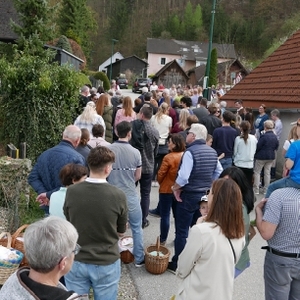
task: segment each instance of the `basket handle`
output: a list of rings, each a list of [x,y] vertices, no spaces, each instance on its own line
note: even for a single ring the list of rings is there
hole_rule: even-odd
[[[23,225],[16,230],[16,231],[12,236],[13,240],[14,240],[19,236],[21,232],[29,226],[28,224],[25,224]]]
[[[10,249],[11,248],[12,238],[11,234],[8,232],[2,232],[0,235],[0,239],[6,236],[7,236],[7,244],[6,248]]]
[[[159,256],[160,244],[160,238],[158,235],[156,245],[157,252],[157,256]]]

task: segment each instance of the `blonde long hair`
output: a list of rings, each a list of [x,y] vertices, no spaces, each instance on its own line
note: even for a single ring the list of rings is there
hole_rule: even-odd
[[[80,116],[80,121],[86,123],[92,123],[94,121],[95,117],[96,114],[97,116],[96,107],[96,106],[94,102],[93,101],[89,101],[83,111],[81,115]]]
[[[179,116],[179,127],[184,130],[187,128],[187,119],[190,115],[189,111],[187,111],[189,110],[184,108],[184,109],[181,110]]]
[[[163,117],[163,115],[167,115],[168,113],[169,105],[167,103],[163,102],[159,107],[157,113],[156,112],[155,117],[156,119],[159,124]]]

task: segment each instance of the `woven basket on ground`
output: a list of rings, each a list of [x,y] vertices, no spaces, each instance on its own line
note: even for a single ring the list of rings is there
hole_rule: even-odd
[[[165,272],[168,266],[169,260],[170,252],[168,248],[160,245],[160,240],[158,236],[157,240],[156,245],[152,245],[146,248],[145,253],[145,267],[148,272],[154,274],[161,274]],[[153,252],[154,252],[156,250],[157,254],[156,256],[149,254]],[[161,253],[163,255],[158,255]]]
[[[21,252],[17,251],[21,258],[17,261],[13,262],[14,263],[8,262],[0,261],[0,286],[4,284],[7,279],[19,268],[19,265],[23,256]],[[0,234],[0,239],[2,240],[6,235],[6,243],[5,247],[9,249],[11,249],[11,243],[12,239],[10,234],[8,232],[4,232]]]
[[[126,264],[132,263],[134,260],[134,256],[129,250],[125,250],[121,252],[120,253],[120,258],[123,263]],[[125,236],[120,239],[119,243],[123,242],[121,241],[127,238],[131,238],[131,239],[133,238],[129,236]]]
[[[0,235],[0,245],[6,247],[7,247],[8,243],[9,243],[10,246],[12,243],[12,238],[10,233],[8,232],[2,232]]]
[[[23,231],[30,225],[25,224],[18,228],[14,234],[12,236],[12,246],[13,248],[18,250],[24,254],[24,257],[20,265],[21,266],[28,266],[28,262],[25,256],[24,244],[23,237]]]

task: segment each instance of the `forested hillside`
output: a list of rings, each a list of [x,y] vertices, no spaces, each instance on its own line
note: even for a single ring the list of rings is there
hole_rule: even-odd
[[[119,51],[125,56],[136,54],[142,58],[146,58],[146,43],[147,37],[157,37],[207,41],[208,39],[212,4],[213,0],[101,0],[72,0],[72,3],[86,1],[92,12],[97,24],[96,28],[89,32],[88,37],[92,43],[89,48],[90,53],[85,54],[90,57],[90,68],[95,69],[100,63],[111,55],[111,39],[118,39],[113,50]],[[213,41],[219,43],[234,43],[239,56],[243,59],[254,60],[261,59],[266,51],[271,47],[274,42],[289,35],[295,30],[300,28],[300,0],[217,0]]]

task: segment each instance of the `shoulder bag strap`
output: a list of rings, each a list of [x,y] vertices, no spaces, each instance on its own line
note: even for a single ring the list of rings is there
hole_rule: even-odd
[[[236,265],[236,256],[231,240],[228,238],[227,238],[231,247],[233,254],[234,258],[234,262]]]

